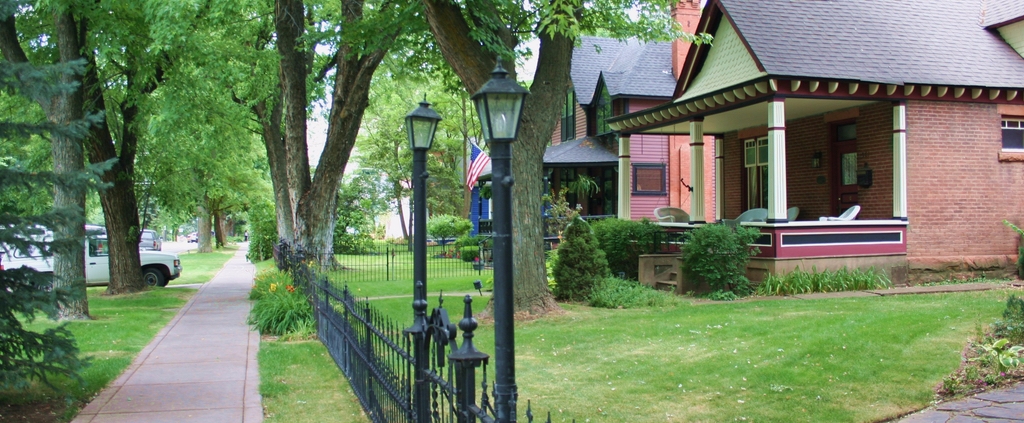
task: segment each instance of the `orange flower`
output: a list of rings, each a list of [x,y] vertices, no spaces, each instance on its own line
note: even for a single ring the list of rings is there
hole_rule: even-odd
[[[294,293],[295,291],[295,289],[293,285],[287,285],[286,288],[289,293]]]

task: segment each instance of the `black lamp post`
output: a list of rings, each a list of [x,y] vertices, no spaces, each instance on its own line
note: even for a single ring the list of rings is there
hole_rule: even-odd
[[[426,168],[426,152],[431,148],[437,124],[442,119],[439,114],[429,108],[430,104],[425,99],[418,107],[406,116],[406,128],[413,154],[413,214],[414,300],[412,305],[414,312],[414,325],[405,331],[414,335],[416,364],[414,399],[414,408],[420,418],[429,415],[430,395],[426,375],[429,355],[426,338],[428,326],[426,315],[427,304],[426,293],[427,274],[426,263],[426,181],[428,175]]]
[[[490,146],[492,165],[492,204],[494,289],[493,293],[495,330],[495,410],[498,423],[509,423],[517,421],[516,414],[517,388],[515,382],[514,340],[512,222],[511,215],[512,209],[511,192],[514,181],[511,172],[511,142],[517,138],[524,99],[530,93],[513,80],[507,78],[508,73],[502,68],[500,57],[490,80],[472,96],[481,122],[483,136]]]

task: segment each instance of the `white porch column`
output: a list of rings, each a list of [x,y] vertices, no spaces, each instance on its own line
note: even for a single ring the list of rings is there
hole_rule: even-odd
[[[724,207],[723,184],[723,177],[724,147],[723,138],[716,136],[714,141],[715,153],[715,193],[715,218],[716,222],[721,222],[724,218],[723,213]]]
[[[768,101],[768,148],[769,152],[768,163],[768,212],[767,223],[774,223],[787,222],[786,152],[785,119],[785,99],[776,97]]]
[[[690,223],[705,223],[704,180],[704,164],[703,121],[701,116],[690,121],[690,183],[693,188],[691,200]]]
[[[893,109],[893,218],[908,222],[907,205],[907,181],[906,172],[907,168],[906,135],[906,105],[904,101],[894,103]]]
[[[619,171],[618,188],[618,202],[617,217],[620,219],[631,219],[630,208],[631,182],[631,175],[632,171],[630,157],[630,134],[621,134],[619,138],[619,158],[618,167]]]

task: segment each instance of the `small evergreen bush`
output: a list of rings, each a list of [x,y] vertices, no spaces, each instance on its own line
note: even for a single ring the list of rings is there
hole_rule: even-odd
[[[610,270],[614,274],[624,273],[627,279],[638,279],[639,269],[639,255],[654,253],[659,239],[664,232],[661,228],[646,219],[637,221],[613,218],[596,221],[592,226],[600,247],[606,254]]]
[[[553,293],[557,299],[565,301],[583,301],[587,299],[595,285],[609,274],[608,265],[604,252],[599,249],[597,241],[592,232],[589,224],[577,216],[564,232],[564,239],[557,249],[558,259],[553,270],[553,274],[557,282]]]
[[[670,303],[673,299],[673,295],[643,285],[636,281],[609,277],[599,282],[593,289],[589,298],[589,304],[594,307],[609,308],[634,308],[663,306]]]
[[[994,336],[1008,339],[1013,345],[1024,345],[1024,299],[1020,298],[1015,295],[1011,295],[1007,300],[1005,309],[1001,319],[995,321],[992,326]]]
[[[742,297],[751,294],[750,281],[745,277],[746,267],[751,257],[759,252],[758,248],[748,246],[760,237],[759,229],[744,227],[731,228],[725,225],[715,224],[707,224],[699,227],[689,233],[688,241],[682,247],[683,254],[682,271],[690,280],[706,282],[712,291],[728,291]]]

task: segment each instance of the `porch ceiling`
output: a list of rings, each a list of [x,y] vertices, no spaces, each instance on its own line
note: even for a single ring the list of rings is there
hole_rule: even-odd
[[[746,128],[768,125],[768,102],[761,101],[756,103],[704,116],[704,134],[718,135]],[[832,111],[856,107],[875,102],[877,100],[848,100],[804,98],[786,98],[785,104],[786,121],[827,113]],[[674,121],[664,126],[646,129],[636,133],[653,134],[689,134],[690,128],[689,118]]]

